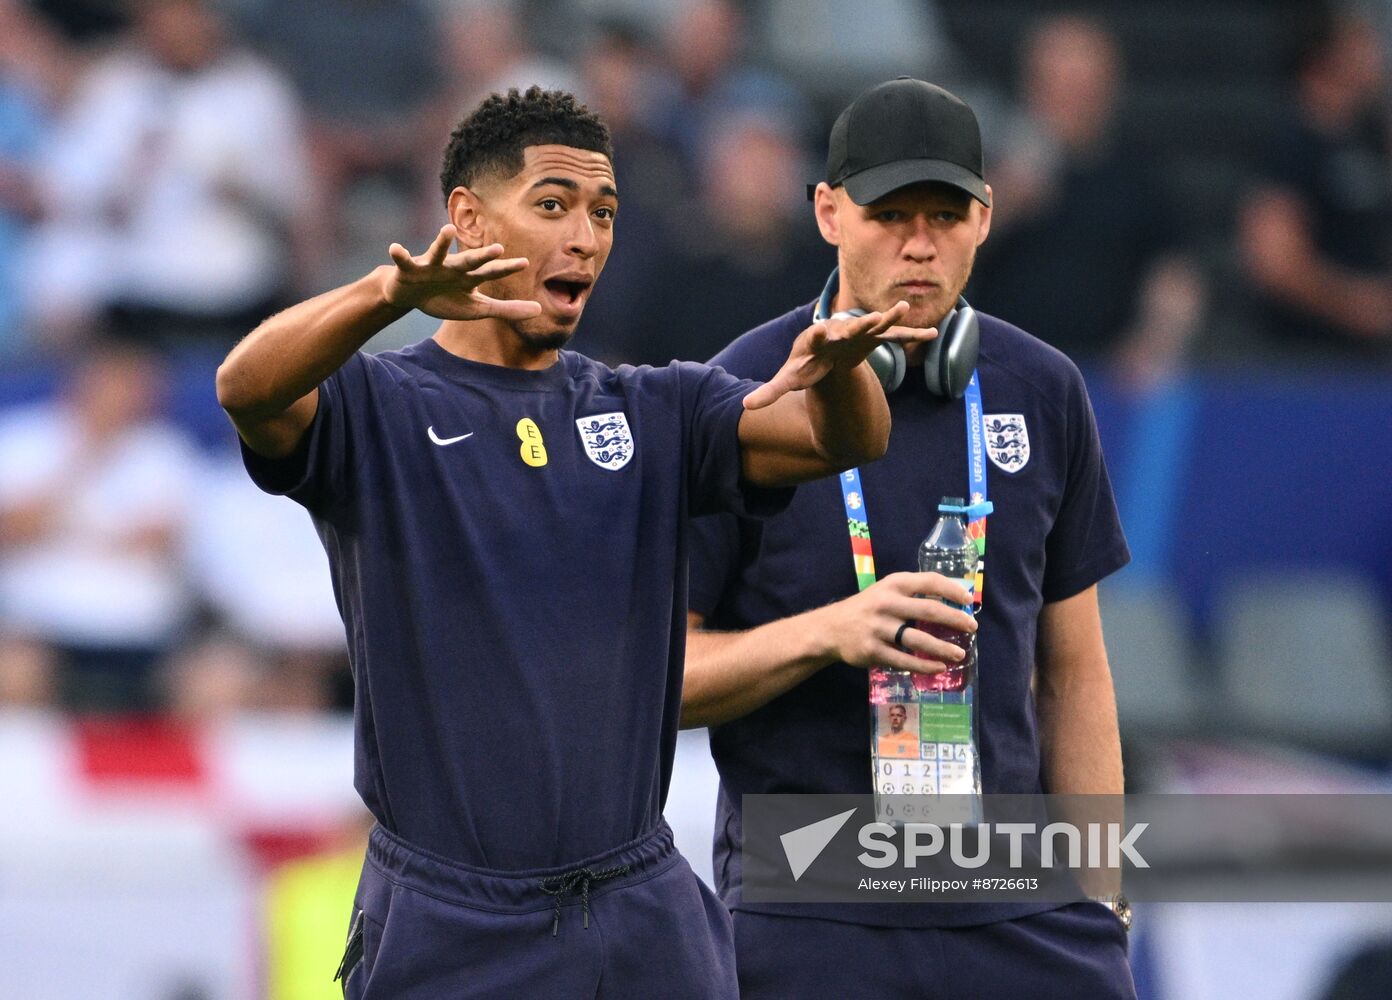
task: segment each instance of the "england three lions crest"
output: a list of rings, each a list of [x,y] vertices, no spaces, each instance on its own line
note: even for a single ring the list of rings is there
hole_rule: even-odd
[[[986,448],[990,460],[1001,469],[1009,473],[1019,472],[1028,462],[1030,457],[1030,446],[1026,423],[1023,414],[984,414],[983,419],[986,436]]]
[[[629,463],[634,451],[634,440],[624,412],[612,412],[583,417],[576,420],[576,425],[588,456],[597,466],[612,471],[618,470]]]

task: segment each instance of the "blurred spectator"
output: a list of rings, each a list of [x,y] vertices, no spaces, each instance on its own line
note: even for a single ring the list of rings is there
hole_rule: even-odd
[[[257,699],[267,672],[267,664],[251,648],[229,636],[211,635],[178,651],[164,666],[160,674],[163,695],[159,700],[163,709],[175,719],[192,724],[212,722],[257,707]]]
[[[50,708],[56,706],[59,699],[56,657],[50,649],[43,644],[18,637],[0,637],[0,707]]]
[[[215,655],[206,661],[214,676],[203,681],[193,674],[184,682],[196,692],[209,686],[228,691],[232,660],[253,657],[263,662],[256,676],[255,707],[271,710],[320,711],[337,705],[342,691],[350,688],[342,621],[325,565],[324,552],[310,520],[301,510],[257,489],[235,458],[223,458],[206,468],[200,480],[199,502],[190,516],[187,546],[188,565],[195,590],[220,627],[251,642],[257,651],[233,655],[235,648],[227,635],[210,647]]]
[[[581,89],[577,75],[569,65],[540,54],[530,45],[529,33],[519,21],[520,15],[514,0],[459,0],[442,8],[440,31],[443,77],[427,136],[425,217],[421,232],[434,234],[443,220],[443,205],[439,184],[439,146],[465,115],[490,93],[504,93],[513,86],[523,92],[534,84],[579,94]]]
[[[190,513],[187,538],[187,559],[191,580],[205,604],[222,625],[268,649],[336,653],[345,650],[343,626],[326,568],[324,552],[310,519],[301,510],[255,488],[236,457],[223,457],[205,467],[200,478],[198,506]]]
[[[88,350],[59,399],[6,412],[0,419],[0,635],[40,645],[57,658],[77,704],[138,704],[147,700],[150,670],[178,638],[190,610],[190,598],[179,568],[178,549],[193,486],[196,457],[182,434],[154,415],[162,388],[162,371],[148,355],[132,347],[103,346]]]
[[[1145,160],[1117,135],[1115,114],[1124,70],[1117,40],[1101,25],[1081,17],[1066,16],[1044,19],[1029,31],[1023,43],[1021,88],[1024,120],[1009,141],[1006,159],[991,172],[995,201],[991,238],[981,250],[982,265],[967,294],[976,306],[1021,326],[1078,360],[1104,360],[1135,384],[1150,385],[1179,366],[1200,314],[1201,288],[1198,272],[1177,238],[1165,200]]]
[[[616,21],[600,24],[578,61],[583,75],[579,85],[587,104],[603,117],[610,130],[615,152],[615,169],[620,186],[626,228],[634,208],[650,215],[671,210],[673,203],[686,199],[681,162],[677,150],[659,134],[663,96],[671,96],[671,82],[649,40],[634,26]]]
[[[660,52],[665,77],[653,79],[654,132],[680,160],[681,176],[673,175],[665,200],[655,191],[654,215],[661,210],[662,242],[624,236],[631,253],[646,257],[644,288],[623,318],[624,357],[632,362],[662,364],[674,358],[705,360],[746,328],[817,294],[833,261],[801,199],[805,184],[803,137],[812,114],[804,96],[790,82],[750,61],[751,30],[741,6],[729,0],[691,0],[666,14]]]
[[[519,19],[517,4],[508,0],[465,0],[446,7],[442,27],[443,45],[442,64],[447,77],[441,93],[443,134],[447,135],[465,114],[491,93],[503,93],[514,87],[522,91],[535,84],[544,88],[579,92],[580,87],[574,70],[564,63],[540,54],[530,46],[529,33]],[[437,133],[431,139],[438,145],[439,137]]]
[[[1384,92],[1386,81],[1383,52],[1374,26],[1362,16],[1334,9],[1322,9],[1310,20],[1300,22],[1291,68],[1293,86],[1287,123],[1262,162],[1267,177],[1248,199],[1240,218],[1240,241],[1251,279],[1262,299],[1268,328],[1287,346],[1332,356],[1392,359],[1392,173]]]
[[[88,71],[63,113],[38,177],[45,221],[32,252],[27,280],[54,336],[85,328],[93,315],[106,311],[119,331],[160,343],[198,337],[228,339],[240,335],[280,304],[293,282],[286,245],[305,204],[306,178],[297,104],[287,84],[264,61],[234,46],[220,18],[200,0],[144,0],[134,5],[133,33]]]
[[[290,75],[304,101],[309,120],[308,136],[315,181],[316,207],[304,252],[315,283],[344,232],[342,224],[346,194],[366,178],[382,181],[397,192],[417,199],[427,174],[426,160],[433,157],[440,141],[434,103],[440,92],[440,24],[431,7],[412,0],[297,0],[287,3],[266,0],[248,22],[255,25],[263,49]]]
[[[10,361],[32,350],[31,302],[24,288],[19,261],[26,259],[28,232],[40,215],[39,197],[33,181],[36,160],[51,127],[54,106],[70,87],[78,60],[53,26],[27,8],[23,0],[0,0],[0,361]]]
[[[18,264],[25,254],[24,244],[28,228],[38,216],[39,204],[32,182],[33,163],[49,124],[50,103],[62,84],[61,76],[67,65],[66,52],[57,35],[19,0],[0,0],[0,359],[10,359],[28,348],[28,318]]]
[[[787,120],[796,131],[804,130],[811,116],[804,96],[786,80],[747,62],[749,32],[743,12],[732,0],[692,0],[670,18],[665,28],[664,55],[666,65],[675,75],[677,93],[663,94],[660,100],[665,112],[661,129],[682,155],[690,180],[698,180],[709,145],[737,113],[761,113]]]
[[[175,651],[154,677],[159,688],[155,700],[171,717],[191,723],[204,723],[247,712],[315,714],[335,709],[351,710],[351,679],[348,675],[346,655],[303,650],[275,651],[245,640],[230,632],[213,632]],[[339,697],[345,687],[350,694],[346,700]]]
[[[930,0],[878,0],[874,3],[863,3],[858,0],[767,0],[764,32],[771,57],[803,86],[835,103],[899,73],[929,80],[940,76],[950,60],[951,51],[936,4]]]
[[[306,714],[323,713],[332,710],[351,711],[353,702],[352,681],[346,650],[336,653],[304,649],[298,650],[289,649],[272,656],[269,671],[263,683],[257,705],[263,710]]]
[[[701,200],[695,211],[677,220],[672,229],[674,245],[658,254],[647,248],[654,265],[647,288],[628,331],[628,357],[639,363],[663,364],[674,358],[705,361],[744,331],[801,303],[811,301],[821,290],[835,262],[834,252],[821,238],[805,196],[806,179],[814,173],[806,165],[787,121],[748,114],[728,120],[714,137],[705,157]]]
[[[633,306],[653,275],[658,259],[654,251],[661,246],[673,214],[690,199],[685,170],[677,150],[657,130],[659,95],[670,92],[670,82],[657,64],[657,55],[635,26],[609,21],[600,25],[581,57],[582,87],[588,104],[608,123],[615,153],[615,172],[622,205],[616,224],[623,237],[616,241],[595,296],[590,299],[580,325],[578,347],[586,354],[611,364],[629,361],[629,333]]]

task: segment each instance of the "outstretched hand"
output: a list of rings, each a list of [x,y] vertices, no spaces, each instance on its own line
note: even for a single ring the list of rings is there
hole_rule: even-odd
[[[769,406],[786,393],[814,386],[835,369],[851,370],[864,361],[877,346],[885,342],[912,343],[925,342],[937,336],[937,330],[902,327],[894,325],[908,313],[908,302],[900,301],[887,310],[850,318],[832,318],[814,323],[799,334],[785,363],[772,379],[749,394],[743,401],[748,410]]]
[[[399,307],[416,309],[443,320],[474,320],[488,318],[520,320],[539,315],[543,308],[537,301],[496,299],[479,293],[478,285],[519,272],[528,266],[527,258],[503,258],[504,247],[498,244],[451,253],[450,248],[457,234],[454,225],[445,225],[424,254],[413,256],[399,242],[390,245],[389,254],[395,266],[386,274],[384,294],[388,302]]]

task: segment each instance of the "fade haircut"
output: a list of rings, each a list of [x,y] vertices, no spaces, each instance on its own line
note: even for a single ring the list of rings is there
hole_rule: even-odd
[[[494,93],[487,98],[455,128],[446,149],[440,179],[445,200],[457,186],[472,187],[483,176],[513,177],[523,168],[525,148],[532,145],[557,144],[600,153],[613,161],[612,145],[608,127],[570,93],[533,86],[522,94],[515,87],[504,94]]]

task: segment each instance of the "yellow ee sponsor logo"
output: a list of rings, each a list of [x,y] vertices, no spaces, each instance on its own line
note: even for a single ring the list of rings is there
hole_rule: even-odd
[[[547,453],[541,433],[535,421],[530,418],[523,418],[516,424],[516,432],[522,443],[520,447],[520,454],[523,462],[532,467],[541,467],[547,465]]]

